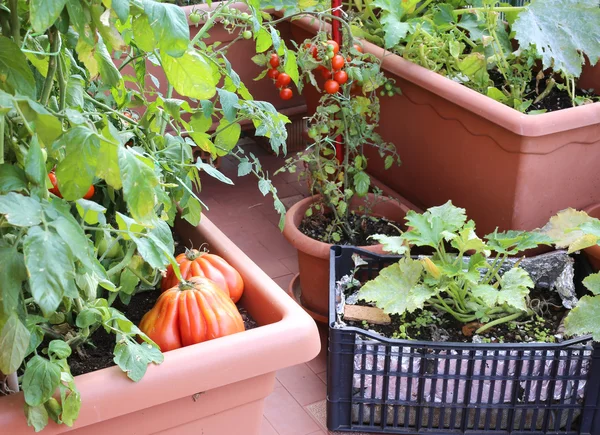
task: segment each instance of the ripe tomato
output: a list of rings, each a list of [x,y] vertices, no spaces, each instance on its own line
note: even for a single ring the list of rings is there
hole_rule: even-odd
[[[332,74],[331,71],[324,67],[325,66],[320,65],[317,69],[321,72],[322,77],[326,79],[326,80],[331,78]]]
[[[332,59],[332,67],[334,70],[338,70],[342,69],[345,63],[343,56],[339,55],[335,55]]]
[[[276,68],[280,65],[280,61],[278,56],[276,53],[272,53],[270,58],[269,62],[272,67],[272,68]]]
[[[332,40],[328,40],[326,44],[333,47],[333,52],[336,56],[338,54],[339,50],[339,44],[336,42]]]
[[[217,284],[209,279],[200,277],[192,277],[190,280],[168,290],[161,294],[153,308],[145,314],[138,327],[158,345],[163,352],[244,331],[244,322],[237,308],[230,298],[219,288]]]
[[[58,188],[56,176],[54,172],[50,172],[48,175],[53,187],[49,189],[49,192],[53,193],[55,195],[60,198],[62,198],[62,196]]]
[[[341,85],[345,84],[347,82],[348,78],[348,74],[344,71],[338,71],[334,74],[333,79]]]
[[[278,78],[279,74],[280,74],[278,70],[274,68],[272,68],[268,70],[267,75],[270,78],[274,80]]]
[[[279,89],[285,87],[289,85],[291,81],[291,77],[287,74],[285,73],[281,73],[277,78],[276,85]]]
[[[337,81],[333,80],[330,79],[325,82],[324,87],[325,91],[329,94],[333,94],[338,92],[340,87],[340,85]]]
[[[305,46],[305,48],[309,50],[315,60],[320,61],[319,57],[318,56],[318,50],[316,45],[310,43],[306,43]]]
[[[234,303],[238,301],[241,297],[244,289],[244,284],[241,275],[226,261],[222,258],[216,255],[192,249],[176,256],[176,260],[180,267],[180,271],[183,279],[187,280],[195,276],[208,278],[213,281],[227,294],[229,294]],[[161,282],[161,289],[164,291],[176,286],[179,282],[175,274],[171,265],[167,267],[166,275]]]
[[[356,44],[353,45],[353,46],[355,50],[361,53],[363,53],[363,49],[360,45]]]
[[[280,91],[280,98],[283,100],[290,100],[293,96],[293,91],[289,88],[282,88]]]
[[[87,192],[84,196],[83,198],[86,199],[91,199],[93,197],[95,190],[94,186],[92,185],[91,185]]]

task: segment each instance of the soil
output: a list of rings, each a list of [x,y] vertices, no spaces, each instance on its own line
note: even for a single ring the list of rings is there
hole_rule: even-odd
[[[333,213],[324,214],[314,213],[309,217],[304,217],[299,227],[300,231],[307,236],[323,242],[341,245],[368,246],[378,244],[377,240],[369,239],[369,236],[377,234],[394,235],[398,235],[398,230],[394,227],[403,228],[403,225],[384,218],[371,216],[360,215],[353,213],[349,215],[348,224],[353,229],[353,236],[352,238],[345,233],[341,234],[341,239],[337,241],[332,240],[328,228],[333,219]]]
[[[560,89],[555,85],[546,97],[538,102],[533,104],[528,108],[527,113],[538,110],[545,110],[549,112],[560,110],[572,107],[572,102],[567,91]],[[543,92],[546,86],[546,80],[553,76],[547,75],[537,83],[536,78],[531,80],[526,89],[526,93],[531,99],[535,100],[539,94]],[[504,83],[504,78],[497,69],[490,71],[490,77],[499,90]],[[576,88],[576,95],[582,97],[592,99],[596,99],[599,97],[592,91]]]

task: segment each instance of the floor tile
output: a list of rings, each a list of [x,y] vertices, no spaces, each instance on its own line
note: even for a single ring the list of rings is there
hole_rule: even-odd
[[[317,375],[323,382],[323,383],[327,384],[327,371],[323,371],[323,372],[317,374]]]
[[[283,290],[287,292],[288,288],[291,281],[295,275],[293,274],[289,274],[274,279],[274,280]]]
[[[276,388],[265,400],[265,406],[264,415],[279,435],[307,435],[320,429],[318,425],[313,419],[292,396],[285,388]]]
[[[314,372],[312,373],[318,374],[323,372],[327,370],[327,348],[322,345],[319,355],[312,360],[306,363],[309,368]]]
[[[266,418],[263,415],[263,419],[261,427],[261,435],[279,435],[277,432]]]
[[[318,376],[309,368],[307,364],[299,364],[295,366],[286,368],[278,371],[276,377],[284,387],[294,398],[300,404],[304,406],[322,400],[326,398],[326,386]]]
[[[298,257],[297,253],[293,253],[295,254],[284,258],[280,258],[281,263],[285,265],[290,271],[291,272],[295,274],[299,272],[298,265]]]

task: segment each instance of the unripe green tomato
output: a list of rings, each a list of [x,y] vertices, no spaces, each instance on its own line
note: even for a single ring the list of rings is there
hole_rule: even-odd
[[[251,39],[253,35],[251,31],[250,30],[246,30],[242,33],[242,37],[247,40]]]
[[[335,55],[333,51],[331,51],[327,53],[327,58],[329,59],[333,59],[333,58]]]
[[[227,14],[231,13],[230,12],[230,10],[228,6],[224,6],[222,9],[222,13]]]
[[[329,133],[329,126],[326,124],[322,124],[319,128],[320,133],[325,134]]]
[[[388,92],[387,90],[387,96],[390,97],[394,96],[394,94],[395,94],[393,90],[389,90]]]
[[[224,26],[228,26],[230,25],[230,21],[228,19],[224,19],[222,23],[223,23]]]
[[[98,254],[100,257],[104,255],[105,258],[114,258],[122,254],[122,250],[119,243],[113,243],[113,240],[104,238],[98,243]],[[107,251],[110,245],[110,249]]]
[[[201,17],[200,14],[194,11],[189,16],[189,21],[193,24],[197,24],[201,21]]]
[[[309,138],[314,139],[318,136],[318,132],[316,128],[315,127],[311,127],[308,131],[308,134]]]
[[[248,13],[244,12],[239,16],[244,20],[248,20],[250,17],[250,15]]]
[[[387,92],[383,90],[381,91],[380,92],[380,96],[383,96],[381,97],[388,95],[385,93]]]
[[[384,84],[386,85],[384,86],[387,91],[391,91],[393,88],[392,84],[388,82]]]

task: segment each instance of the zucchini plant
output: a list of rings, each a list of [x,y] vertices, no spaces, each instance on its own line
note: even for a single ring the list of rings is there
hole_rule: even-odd
[[[170,226],[178,214],[193,225],[198,224],[204,206],[198,194],[201,186],[199,172],[227,183],[233,183],[214,167],[193,158],[193,147],[198,147],[215,157],[231,154],[240,160],[240,174],[256,174],[263,194],[273,193],[276,209],[285,210],[256,158],[236,147],[242,120],[252,119],[259,135],[268,136],[275,152],[285,147],[285,117],[277,113],[271,104],[254,100],[227,59],[225,48],[204,42],[216,20],[227,17],[230,31],[263,35],[263,16],[254,5],[244,15],[230,8],[232,1],[221,2],[211,10],[193,40],[184,12],[176,5],[146,0],[12,0],[0,3],[0,371],[8,376],[10,389],[15,391],[17,374],[24,392],[26,421],[38,432],[51,420],[71,426],[77,417],[82,402],[67,362],[72,352],[80,352],[100,327],[115,335],[114,361],[135,381],[141,380],[149,363],[159,364],[164,358],[155,344],[111,304],[119,297],[126,304],[136,291],[155,288],[168,263],[178,270],[173,254],[174,244]],[[162,83],[151,73],[159,68],[167,79]]]

